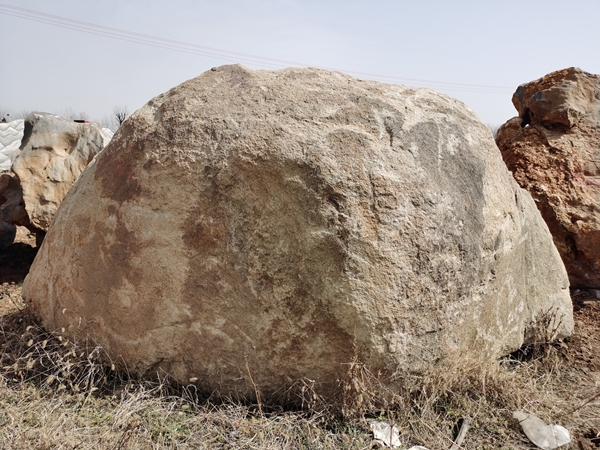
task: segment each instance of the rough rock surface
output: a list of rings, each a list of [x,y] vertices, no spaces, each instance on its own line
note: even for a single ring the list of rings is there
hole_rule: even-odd
[[[35,112],[29,115],[25,120],[24,135],[20,147],[13,158],[12,170],[20,180],[24,204],[32,227],[43,231],[47,230],[61,202],[69,189],[95,155],[104,148],[106,138],[99,126],[94,123],[76,123],[51,114]]]
[[[316,391],[331,397],[350,362],[357,360],[398,384],[404,376],[487,362],[534,339],[536,323],[551,315],[560,323],[555,337],[570,334],[573,324],[566,272],[545,225],[529,194],[518,187],[503,163],[490,132],[464,104],[432,91],[356,80],[342,74],[313,69],[253,71],[240,66],[224,66],[205,73],[157,97],[129,118],[106,148],[85,171],[65,199],[24,284],[22,292],[48,329],[64,328],[78,337],[89,336],[136,373],[167,371],[183,383],[196,378],[201,391],[252,397],[257,387],[265,396],[280,395],[299,378],[314,380]]]
[[[575,287],[600,288],[600,76],[590,74],[576,68],[570,68],[551,73],[538,80],[520,86],[513,96],[513,102],[520,115],[510,120],[498,130],[496,140],[505,161],[518,183],[531,193],[549,228],[567,269],[571,284]]]

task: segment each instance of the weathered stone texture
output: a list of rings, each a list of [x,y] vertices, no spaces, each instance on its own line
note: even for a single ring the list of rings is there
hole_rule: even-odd
[[[301,377],[315,380],[317,392],[331,396],[348,363],[356,359],[387,375],[421,374],[474,362],[484,363],[516,349],[533,338],[536,321],[548,312],[561,322],[556,336],[567,336],[573,328],[567,276],[547,229],[529,194],[518,187],[504,165],[487,127],[462,103],[432,91],[376,83],[316,69],[253,71],[240,66],[225,66],[207,72],[151,100],[122,126],[106,149],[95,159],[67,195],[25,282],[22,292],[49,330],[64,327],[75,335],[91,337],[138,374],[164,369],[183,382],[195,377],[202,391],[253,397],[255,384],[265,395],[280,393]]]
[[[89,163],[104,147],[106,138],[99,126],[94,123],[76,123],[51,114],[35,112],[29,115],[25,120],[24,135],[20,147],[16,152],[11,169],[18,177],[20,181],[25,208],[27,212],[31,228],[43,231],[47,230],[62,200],[71,186]]]
[[[531,193],[549,228],[569,274],[571,284],[575,287],[600,288],[600,76],[590,74],[575,68],[570,68],[551,73],[538,80],[520,86],[513,96],[513,102],[520,115],[510,120],[498,130],[496,140],[505,161],[518,183]]]

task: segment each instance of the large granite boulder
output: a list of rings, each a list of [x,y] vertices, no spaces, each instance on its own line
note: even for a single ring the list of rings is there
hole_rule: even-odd
[[[531,193],[549,228],[567,269],[571,284],[575,287],[600,288],[600,76],[590,74],[576,68],[570,68],[548,74],[540,79],[520,86],[513,96],[513,103],[520,115],[510,120],[499,129],[496,140],[505,161],[518,183]]]
[[[99,125],[92,123],[76,123],[51,114],[34,112],[25,119],[24,134],[20,147],[13,156],[12,170],[20,180],[24,205],[30,222],[30,228],[46,232],[59,206],[70,187],[97,153],[103,149],[107,140]]]
[[[547,229],[529,194],[518,187],[503,163],[490,132],[464,104],[433,91],[357,80],[342,74],[313,69],[254,71],[235,65],[213,69],[151,100],[124,123],[106,149],[90,164],[64,200],[24,284],[23,295],[49,330],[64,328],[75,336],[91,338],[137,374],[164,370],[182,382],[195,379],[203,392],[252,397],[258,388],[265,396],[281,394],[298,379],[312,379],[318,392],[331,397],[351,361],[361,361],[393,385],[406,377],[491,361],[554,329],[551,338],[568,336],[574,326],[566,272]]]

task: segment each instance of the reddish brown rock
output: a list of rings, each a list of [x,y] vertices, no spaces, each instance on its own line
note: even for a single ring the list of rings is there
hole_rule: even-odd
[[[531,193],[549,228],[567,269],[572,287],[600,288],[600,76],[587,73],[577,68],[570,68],[551,73],[538,80],[519,86],[512,99],[520,117],[512,118],[498,130],[496,140],[506,164],[519,184]]]

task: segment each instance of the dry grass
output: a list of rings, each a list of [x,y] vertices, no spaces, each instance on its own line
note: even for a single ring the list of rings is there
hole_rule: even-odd
[[[449,448],[463,417],[473,417],[472,427],[463,445],[466,449],[523,449],[532,448],[511,416],[515,408],[529,411],[548,421],[558,422],[569,428],[578,442],[567,448],[600,449],[600,441],[591,439],[600,429],[600,341],[597,326],[600,322],[600,304],[594,302],[578,310],[579,333],[569,343],[555,346],[543,344],[526,348],[485,371],[472,369],[470,376],[454,382],[438,377],[423,383],[421,389],[411,392],[389,392],[359,363],[350,364],[344,385],[343,414],[337,413],[311,394],[310,385],[305,385],[305,409],[300,411],[271,411],[260,405],[244,405],[228,402],[217,404],[196,398],[192,387],[175,386],[165,380],[141,381],[126,377],[99,349],[68,341],[59,334],[50,335],[37,325],[17,297],[19,287],[13,284],[0,295],[5,310],[0,322],[2,333],[0,340],[0,439],[5,448],[24,449],[107,449],[201,448],[294,449],[366,449],[374,447],[368,424],[371,419],[385,420],[398,424],[403,443],[425,445],[432,450]]]
[[[22,449],[123,448],[255,448],[259,449],[318,448],[370,448],[370,439],[365,428],[355,430],[343,423],[345,432],[332,432],[330,428],[340,426],[336,418],[314,412],[259,412],[257,405],[241,405],[230,402],[217,405],[197,399],[192,387],[175,386],[166,380],[146,381],[135,380],[120,372],[99,348],[90,348],[84,343],[72,343],[59,334],[50,335],[37,325],[25,308],[3,316],[0,322],[2,337],[0,341],[0,440],[6,448]]]
[[[533,449],[512,417],[512,412],[517,409],[533,413],[545,420],[567,426],[575,440],[565,449],[600,450],[600,360],[600,303],[585,292],[574,293],[576,333],[569,341],[558,345],[546,344],[544,333],[539,336],[539,344],[527,347],[489,368],[461,368],[469,375],[458,379],[436,375],[421,382],[417,390],[401,392],[390,392],[359,362],[349,364],[346,378],[342,382],[343,396],[335,407],[326,404],[312,392],[310,383],[301,381],[296,387],[303,400],[301,410],[274,410],[260,404],[218,403],[197,397],[193,386],[177,386],[164,379],[145,381],[133,379],[99,348],[91,347],[85,342],[70,342],[59,334],[49,334],[37,325],[22,303],[19,284],[3,283],[0,290],[0,447],[8,449],[337,449],[376,449],[368,424],[373,419],[390,421],[399,427],[403,444],[427,446],[430,450],[449,449],[463,418],[469,416],[474,420],[461,449]]]

